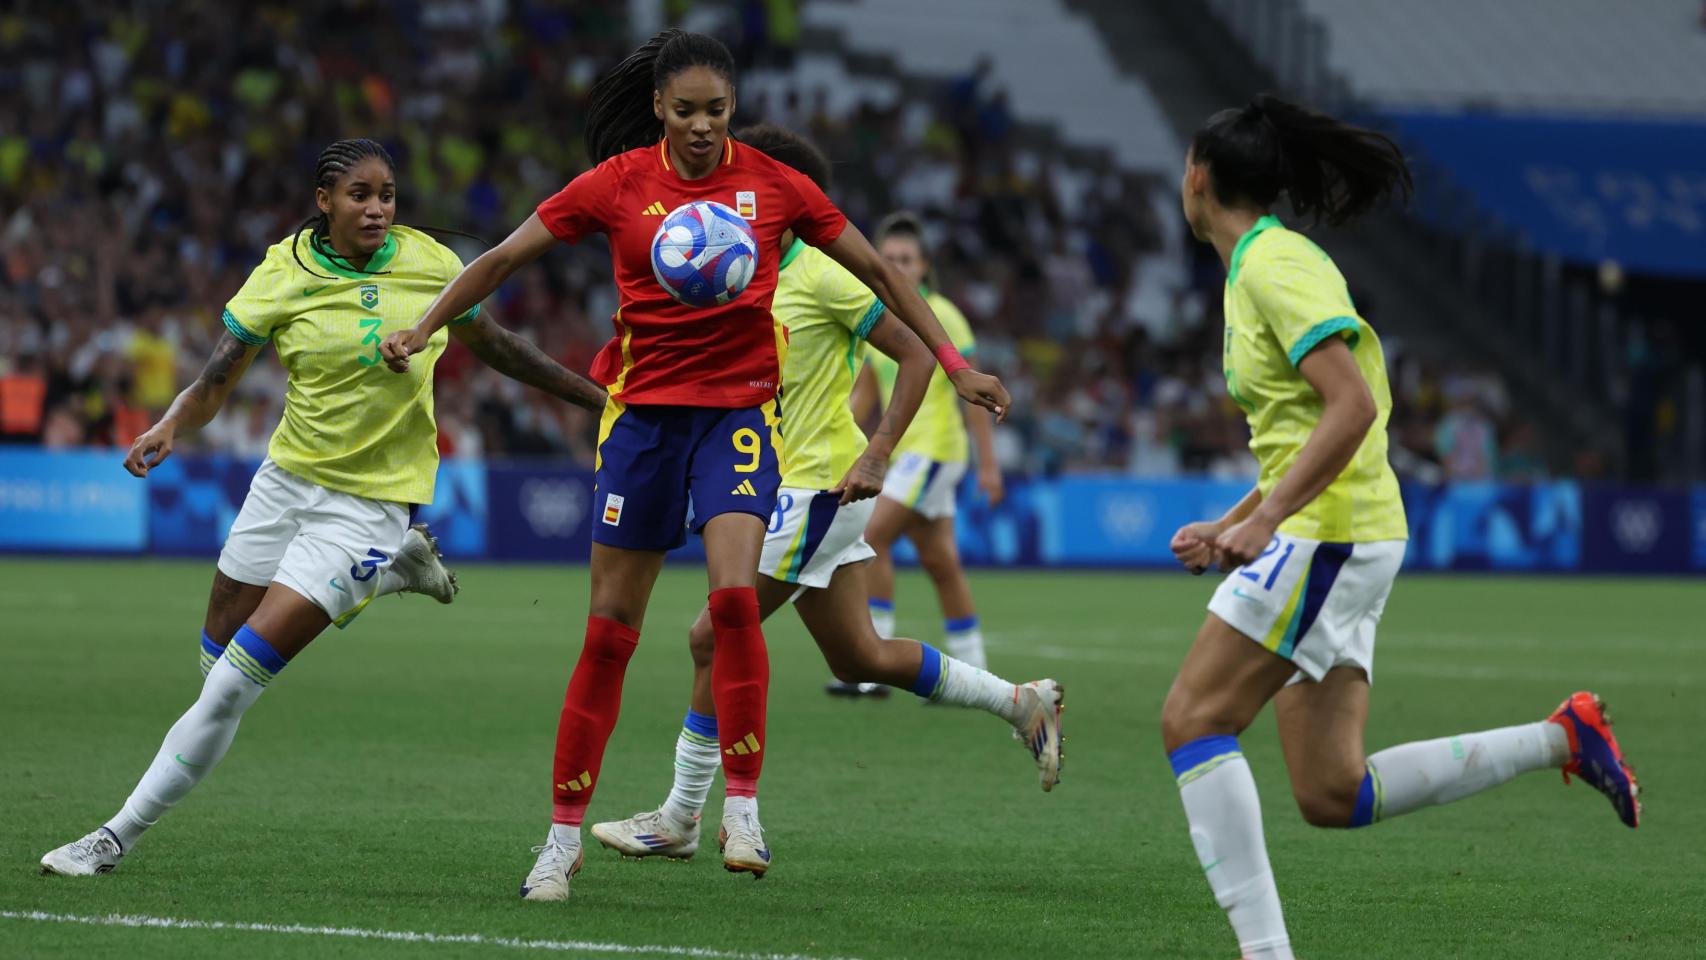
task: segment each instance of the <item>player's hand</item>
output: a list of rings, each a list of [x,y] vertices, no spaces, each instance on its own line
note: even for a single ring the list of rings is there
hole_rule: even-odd
[[[840,504],[845,505],[876,496],[881,492],[888,465],[887,458],[867,451],[860,456],[839,485],[829,492],[840,492]]]
[[[402,373],[408,370],[410,356],[423,351],[427,348],[429,337],[416,326],[405,330],[393,332],[380,344],[380,351],[388,366],[393,372]]]
[[[1220,535],[1220,525],[1207,520],[1200,520],[1195,523],[1188,523],[1181,527],[1168,545],[1173,549],[1173,555],[1185,569],[1190,571],[1192,576],[1202,576],[1203,572],[1214,565],[1219,560],[1215,555],[1214,539]]]
[[[957,371],[949,376],[962,400],[990,410],[995,413],[997,423],[1003,422],[1009,410],[1011,399],[1007,390],[998,378],[970,368],[966,368]]]
[[[1005,493],[1004,478],[998,465],[991,463],[980,466],[978,477],[978,487],[987,500],[990,507],[997,507],[1004,499]]]
[[[175,422],[161,421],[136,438],[124,460],[124,468],[135,477],[147,477],[149,470],[165,461],[172,452],[175,434]]]
[[[1229,570],[1252,562],[1265,550],[1273,539],[1277,525],[1258,510],[1245,519],[1231,526],[1214,539],[1214,544],[1218,551],[1220,569]]]

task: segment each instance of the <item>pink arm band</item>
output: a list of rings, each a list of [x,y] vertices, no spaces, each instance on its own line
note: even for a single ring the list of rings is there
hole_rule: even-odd
[[[951,375],[961,370],[969,369],[970,365],[951,342],[940,344],[934,351],[936,357],[945,374]]]

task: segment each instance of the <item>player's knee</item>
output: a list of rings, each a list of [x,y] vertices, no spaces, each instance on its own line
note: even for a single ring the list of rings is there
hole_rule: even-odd
[[[1350,826],[1356,809],[1360,783],[1351,782],[1341,783],[1336,780],[1331,782],[1318,782],[1296,789],[1295,798],[1304,821],[1313,826],[1325,828],[1345,828]]]
[[[960,574],[957,551],[951,544],[943,545],[931,543],[927,545],[920,544],[918,553],[920,564],[933,581],[940,583],[952,581]]]
[[[1164,702],[1161,719],[1161,729],[1164,747],[1169,753],[1194,740],[1209,736],[1236,736],[1241,733],[1244,725],[1234,712],[1220,704],[1182,691],[1175,687]]]
[[[832,674],[837,681],[844,683],[855,683],[864,682],[867,678],[860,662],[854,658],[843,656],[829,659],[828,665]]]
[[[689,638],[690,652],[696,667],[709,667],[713,660],[715,644],[715,633],[708,616],[701,616],[690,629]]]

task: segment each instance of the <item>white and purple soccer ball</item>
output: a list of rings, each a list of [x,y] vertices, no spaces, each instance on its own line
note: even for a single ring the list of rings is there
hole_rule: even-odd
[[[740,295],[756,273],[758,248],[751,226],[734,210],[718,202],[701,200],[682,204],[665,217],[651,243],[651,262],[656,280],[676,300],[689,306],[710,307],[728,303]]]

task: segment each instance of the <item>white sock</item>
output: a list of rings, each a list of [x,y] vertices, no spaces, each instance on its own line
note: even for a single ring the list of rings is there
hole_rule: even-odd
[[[895,616],[893,602],[872,598],[869,602],[869,609],[872,622],[877,634],[884,639],[893,639],[895,629]]]
[[[380,572],[380,583],[375,596],[380,597],[403,592],[408,586],[407,578],[397,571],[390,564]]]
[[[691,712],[678,736],[675,751],[675,772],[673,786],[663,806],[664,811],[684,825],[690,824],[701,815],[712,783],[719,768],[721,755],[714,719]],[[706,719],[710,721],[709,733],[704,733]]]
[[[727,796],[724,801],[723,816],[726,818],[746,813],[756,819],[758,812],[757,798],[753,796]]]
[[[938,654],[940,658],[941,681],[937,693],[932,699],[939,703],[978,708],[996,715],[1011,723],[1019,722],[1017,686],[989,672],[951,656]],[[926,661],[931,656],[933,648],[925,646]]]
[[[571,850],[578,849],[581,845],[581,829],[579,825],[572,825],[557,823],[553,823],[548,833],[547,844],[553,843]]]
[[[1170,754],[1188,821],[1192,843],[1217,901],[1227,913],[1246,960],[1291,960],[1292,954],[1275,883],[1266,852],[1258,793],[1251,773],[1234,737],[1201,737]]]
[[[199,698],[168,731],[153,761],[121,809],[106,825],[127,852],[148,828],[192,790],[224,756],[232,742],[243,713],[254,704],[283,663],[261,640],[259,650],[253,643],[260,640],[245,625],[209,671]]]
[[[1427,806],[1452,802],[1506,782],[1522,772],[1563,766],[1570,758],[1566,731],[1555,722],[1539,722],[1400,745],[1380,751],[1367,759],[1377,786],[1379,819],[1389,818]]]
[[[975,615],[963,618],[945,620],[945,645],[949,653],[956,658],[980,669],[987,668],[987,659],[978,619]]]

